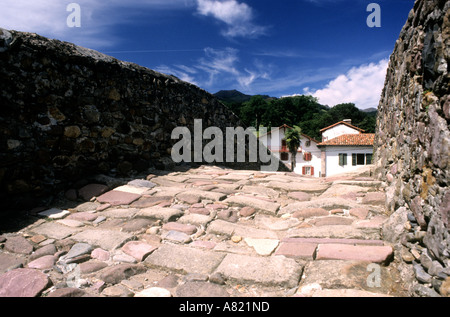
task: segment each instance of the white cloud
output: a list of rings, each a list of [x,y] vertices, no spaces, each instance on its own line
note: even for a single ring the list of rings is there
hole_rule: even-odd
[[[253,9],[245,3],[240,3],[235,0],[197,0],[198,7],[197,8],[198,13],[205,16],[211,16],[227,25],[227,29],[222,33],[226,36],[233,37],[256,37],[265,33],[265,27],[259,26],[253,23],[254,16]]]
[[[181,79],[199,86],[205,89],[213,88],[217,86],[225,87],[226,86],[233,86],[246,91],[250,90],[254,84],[259,79],[267,80],[270,79],[270,65],[264,64],[256,60],[246,67],[242,68],[239,57],[239,50],[230,47],[223,49],[204,48],[204,56],[196,60],[193,64],[188,66],[179,64],[171,66],[163,65],[156,67],[155,70],[168,74],[172,74]]]
[[[195,85],[199,85],[198,84],[193,76],[187,71],[185,71],[183,66],[182,65],[174,67],[170,67],[165,65],[161,65],[155,69],[156,71],[170,75],[172,75],[182,80],[190,83]]]
[[[76,44],[96,48],[112,46],[119,40],[111,33],[111,28],[125,23],[130,24],[134,23],[134,16],[146,12],[157,14],[161,10],[171,10],[176,9],[195,8],[195,0],[129,0],[125,2],[121,0],[112,0],[106,1],[97,0],[1,0],[0,27],[7,29],[36,33],[48,37],[76,43]],[[65,24],[70,13],[66,11],[67,5],[74,2],[81,6],[81,28],[70,28]]]
[[[384,59],[376,63],[372,63],[353,68],[345,74],[340,75],[328,83],[325,88],[314,91],[310,91],[308,87],[304,89],[304,93],[318,98],[320,103],[330,106],[334,106],[341,103],[354,103],[359,109],[365,109],[378,106],[385,80],[388,63],[388,59]]]

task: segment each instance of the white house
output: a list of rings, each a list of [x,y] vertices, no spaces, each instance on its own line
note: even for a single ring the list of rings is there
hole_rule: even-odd
[[[321,130],[322,134],[322,142],[318,144],[318,148],[322,151],[321,156],[321,176],[326,177],[352,171],[364,165],[372,164],[374,138],[376,134],[366,134],[363,130],[352,125],[350,120],[344,120]]]
[[[333,139],[342,135],[356,134],[360,134],[364,132],[364,130],[354,126],[351,124],[351,120],[347,119],[347,120],[342,121],[321,130],[320,131],[322,134],[322,142],[325,142],[329,140]]]
[[[298,150],[296,158],[296,167],[294,172],[301,175],[320,177],[321,175],[321,151],[318,147],[319,142],[316,140],[302,133],[301,138],[301,144]],[[283,126],[273,129],[266,134],[259,137],[260,140],[272,153],[276,157],[287,166],[291,169],[291,153],[290,153],[286,143],[285,134],[287,130],[292,128],[287,125],[283,125]]]

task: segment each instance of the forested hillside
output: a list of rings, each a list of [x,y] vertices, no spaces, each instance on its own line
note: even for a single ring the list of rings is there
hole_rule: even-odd
[[[276,127],[286,124],[292,126],[296,125],[301,127],[303,133],[320,141],[321,137],[320,130],[344,119],[351,119],[353,125],[365,130],[368,133],[375,133],[376,119],[377,112],[373,111],[367,112],[359,109],[352,103],[339,104],[331,108],[320,104],[317,99],[311,96],[301,96],[281,98],[273,98],[266,96],[253,96],[245,95],[236,91],[221,91],[215,95],[236,114],[240,117],[245,124],[252,127],[261,126],[269,128]]]

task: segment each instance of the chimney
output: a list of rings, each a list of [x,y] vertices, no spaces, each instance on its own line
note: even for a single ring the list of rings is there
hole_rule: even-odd
[[[345,119],[342,121],[351,125],[352,123],[352,119]]]

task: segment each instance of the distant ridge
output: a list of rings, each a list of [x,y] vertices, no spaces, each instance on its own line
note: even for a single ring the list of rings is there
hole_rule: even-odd
[[[249,101],[253,96],[251,95],[247,95],[239,91],[235,90],[222,90],[218,92],[213,95],[223,102],[228,103],[241,103]],[[265,99],[276,99],[276,98],[268,96],[269,95],[263,95],[261,96]]]
[[[378,112],[378,109],[376,108],[370,108],[366,109],[360,110],[366,113]]]

